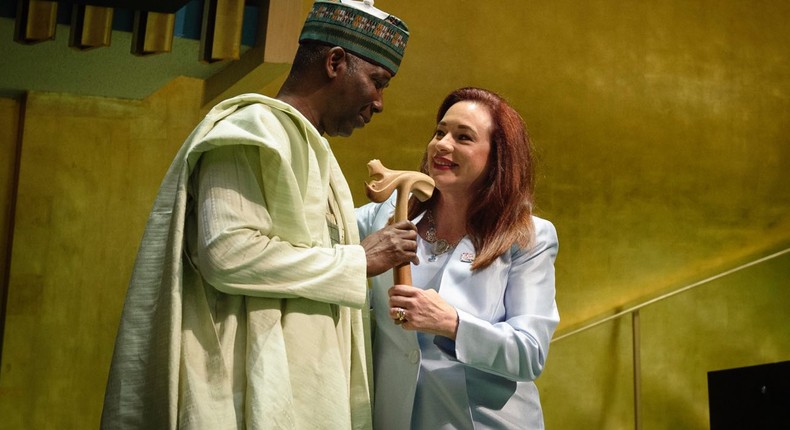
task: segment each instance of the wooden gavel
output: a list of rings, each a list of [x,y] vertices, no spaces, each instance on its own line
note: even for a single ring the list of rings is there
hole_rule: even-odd
[[[412,171],[397,171],[388,169],[382,165],[379,160],[374,159],[367,164],[369,175],[373,180],[366,184],[366,195],[371,201],[379,203],[386,201],[397,189],[397,199],[395,208],[394,221],[399,222],[407,219],[408,200],[411,193],[421,201],[425,201],[431,197],[435,186],[434,180],[429,176],[420,172]],[[410,265],[407,263],[395,268],[394,277],[394,284],[412,285]]]

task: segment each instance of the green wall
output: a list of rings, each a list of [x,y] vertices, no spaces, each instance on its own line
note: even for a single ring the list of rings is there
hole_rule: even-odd
[[[556,224],[561,242],[557,266],[557,299],[562,319],[559,335],[580,325],[790,246],[790,117],[789,2],[753,2],[593,0],[589,2],[504,0],[488,3],[467,1],[379,0],[376,5],[406,20],[413,34],[403,65],[385,95],[385,112],[349,139],[330,139],[359,204],[364,203],[365,163],[375,157],[391,168],[415,169],[431,133],[437,105],[450,90],[469,85],[488,87],[506,97],[524,115],[539,153],[538,213]],[[26,105],[0,384],[0,415],[6,428],[96,428],[116,327],[134,255],[155,191],[177,147],[202,115],[200,82],[180,78],[143,102],[40,93],[31,94]],[[641,310],[643,429],[707,429],[706,371],[790,359],[790,330],[786,310],[790,305],[790,262],[785,255]],[[626,317],[553,343],[545,374],[539,379],[548,429],[631,429],[633,421],[630,319]],[[3,101],[0,124],[16,124],[17,104]],[[1,159],[16,149],[16,134],[0,134]],[[263,94],[274,95],[278,81],[261,88]]]

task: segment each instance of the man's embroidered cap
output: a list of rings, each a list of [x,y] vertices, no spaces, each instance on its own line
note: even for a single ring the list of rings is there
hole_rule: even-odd
[[[409,36],[408,28],[401,20],[374,7],[372,0],[317,0],[308,15],[298,41],[313,41],[343,48],[352,53],[386,69],[393,75],[396,73],[403,57]]]

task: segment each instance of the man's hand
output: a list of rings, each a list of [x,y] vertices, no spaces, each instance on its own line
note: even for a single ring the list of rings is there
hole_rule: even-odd
[[[416,252],[416,246],[417,230],[415,225],[408,221],[402,221],[385,227],[362,240],[361,245],[365,249],[367,260],[367,276],[371,277],[382,273],[394,267],[410,263],[419,264]]]

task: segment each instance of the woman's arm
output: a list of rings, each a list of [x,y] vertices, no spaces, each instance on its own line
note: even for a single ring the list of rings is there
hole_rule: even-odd
[[[529,250],[520,250],[514,254],[504,295],[505,318],[503,322],[491,323],[459,309],[459,322],[455,346],[456,357],[461,362],[472,367],[513,380],[534,380],[540,375],[545,364],[552,335],[560,319],[555,300],[555,278],[554,263],[558,248],[558,241],[555,228],[550,222],[536,218],[536,242]]]

